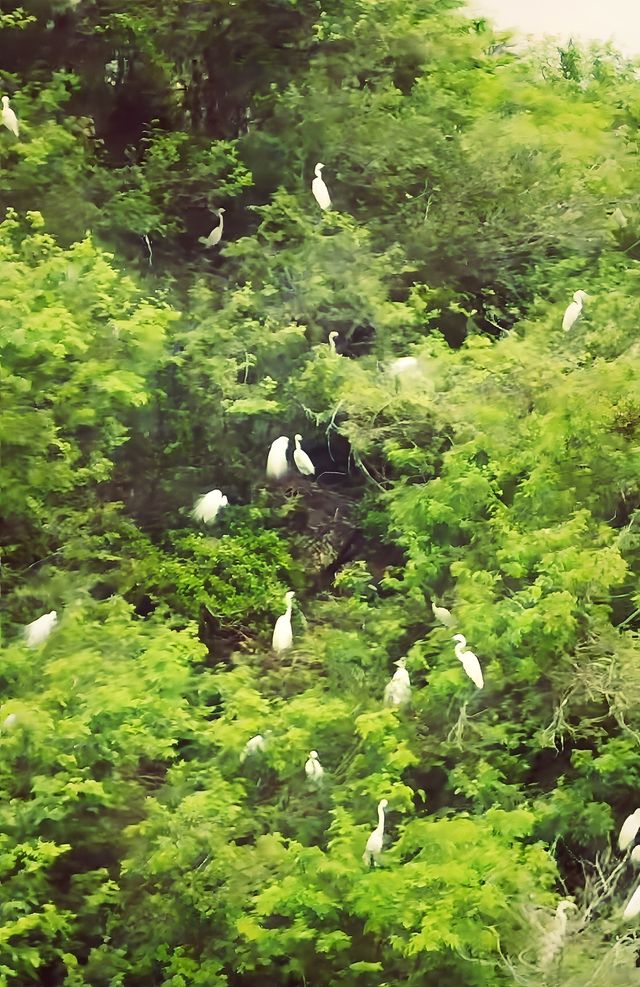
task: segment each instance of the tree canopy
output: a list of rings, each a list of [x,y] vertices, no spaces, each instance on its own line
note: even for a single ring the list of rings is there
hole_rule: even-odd
[[[0,458],[3,644],[0,685],[0,987],[507,987],[629,987],[636,977],[637,921],[622,916],[640,876],[616,842],[620,824],[640,803],[640,355],[636,302],[640,270],[639,66],[605,45],[522,47],[453,0],[22,0],[0,12],[3,90],[19,120],[19,136],[0,125]],[[293,648],[274,654],[271,635],[287,591],[293,591]],[[264,474],[269,447],[280,435],[289,437],[289,472],[275,483]],[[403,657],[411,679],[410,703],[384,703],[385,687]],[[197,497],[216,488],[230,501],[209,526],[192,517]],[[453,650],[456,632],[480,660],[485,687],[476,688]],[[30,647],[23,627],[55,609],[58,620],[45,641]],[[385,843],[374,866],[362,859],[385,799]],[[316,163],[322,161],[333,207],[322,212],[310,192]],[[572,330],[562,331],[563,313],[579,289],[588,294]],[[292,463],[295,434],[316,468],[306,477]],[[303,768],[311,750],[318,751],[323,782],[310,785]],[[224,232],[218,247],[202,246],[223,208]],[[431,604],[449,608],[451,627],[436,618]]]

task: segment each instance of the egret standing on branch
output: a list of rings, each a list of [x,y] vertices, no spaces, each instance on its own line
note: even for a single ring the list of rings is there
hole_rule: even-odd
[[[382,799],[378,804],[378,824],[369,837],[363,855],[363,862],[368,866],[377,864],[381,855],[384,837],[385,817],[385,810],[388,804],[388,799]]]
[[[268,478],[273,479],[281,479],[288,471],[287,451],[289,444],[289,438],[286,436],[279,436],[271,445],[267,459],[266,472]]]
[[[640,808],[637,809],[625,819],[619,834],[618,843],[620,851],[625,851],[634,841],[640,829]]]
[[[331,208],[331,198],[327,186],[324,181],[321,174],[324,167],[323,163],[317,163],[315,167],[315,177],[312,183],[312,193],[322,211]]]
[[[464,650],[466,647],[466,638],[461,634],[457,634],[452,638],[456,642],[455,649],[456,656],[461,663],[465,672],[475,685],[479,689],[483,688],[484,682],[481,667],[477,656],[470,650]]]
[[[571,329],[581,314],[583,306],[583,302],[589,297],[586,292],[579,290],[573,294],[573,300],[569,305],[565,311],[562,323],[562,328],[565,332]]]
[[[450,611],[443,607],[436,605],[436,603],[432,601],[431,607],[435,619],[445,626],[450,628],[456,623]]]
[[[240,759],[241,763],[245,761],[246,758],[265,751],[265,741],[262,735],[258,734],[248,740],[240,755]]]
[[[305,773],[308,780],[317,787],[321,785],[323,780],[324,770],[321,765],[318,758],[318,752],[312,749],[309,753],[309,757],[305,764]]]
[[[385,687],[384,698],[385,705],[399,707],[406,705],[411,701],[411,688],[409,674],[406,669],[406,659],[402,658],[395,662],[397,669],[392,678]]]
[[[223,208],[218,209],[219,224],[211,230],[210,234],[206,237],[200,237],[198,242],[201,242],[206,250],[219,244],[222,238],[223,228],[223,216],[225,209]]]
[[[295,442],[295,450],[293,454],[294,461],[297,468],[303,475],[310,476],[315,474],[315,468],[313,462],[307,454],[301,447],[302,436],[299,433],[294,436]]]
[[[205,494],[197,502],[191,515],[197,520],[207,524],[214,522],[220,510],[228,505],[228,499],[218,488]]]
[[[274,627],[272,642],[272,647],[275,652],[279,654],[291,647],[293,642],[291,620],[292,604],[295,594],[292,590],[285,594],[285,602],[286,608],[285,613],[279,616]]]
[[[2,98],[2,110],[0,118],[3,125],[17,138],[19,137],[19,126],[16,114],[9,105],[9,97],[5,95]]]
[[[25,637],[27,646],[34,647],[44,642],[49,636],[57,622],[57,612],[55,610],[43,615],[29,624],[25,628]]]

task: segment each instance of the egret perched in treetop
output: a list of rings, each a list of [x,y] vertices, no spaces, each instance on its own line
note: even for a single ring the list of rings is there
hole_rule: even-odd
[[[29,624],[25,628],[25,637],[27,646],[34,647],[44,642],[49,636],[57,622],[57,612],[55,610],[43,615]]]
[[[385,810],[388,805],[388,799],[382,799],[378,804],[378,824],[369,837],[363,855],[363,862],[369,867],[372,863],[377,865],[382,849],[384,836],[385,816]]]
[[[198,499],[191,515],[197,520],[206,524],[211,523],[215,520],[220,510],[228,505],[228,499],[218,488],[207,493]]]
[[[562,948],[566,934],[568,920],[566,912],[570,909],[578,908],[572,901],[565,899],[558,903],[552,924],[544,938],[540,951],[540,964],[543,970],[548,970]]]
[[[406,669],[406,659],[402,658],[395,662],[397,669],[390,681],[386,685],[384,693],[384,699],[385,705],[390,706],[400,707],[409,703],[411,699],[411,688],[409,674]]]
[[[619,849],[622,851],[626,850],[633,842],[640,829],[640,807],[626,818],[621,828],[618,840]]]
[[[432,601],[431,607],[435,618],[442,624],[447,627],[451,627],[456,623],[450,611],[443,607],[436,605],[436,603]]]
[[[313,463],[308,455],[301,447],[302,436],[299,433],[294,436],[296,447],[293,456],[295,464],[298,469],[303,475],[308,476],[315,474],[315,468]]]
[[[624,909],[623,917],[629,919],[636,917],[640,912],[640,884],[635,890],[631,898]]]
[[[207,249],[216,246],[221,241],[223,230],[223,215],[226,209],[222,208],[218,209],[219,222],[218,226],[214,227],[208,236],[199,238],[199,242]]]
[[[574,293],[572,301],[567,308],[563,316],[562,327],[563,331],[569,331],[573,326],[579,317],[582,311],[584,301],[589,297],[586,292],[579,290]]]
[[[331,198],[327,186],[324,181],[321,174],[324,167],[323,163],[317,163],[315,167],[315,177],[312,182],[312,193],[321,209],[326,210],[331,207]]]
[[[290,591],[285,594],[285,602],[286,608],[285,613],[279,616],[274,627],[272,642],[272,648],[278,654],[286,650],[292,646],[293,641],[291,621],[292,606],[292,602],[295,596],[294,591]]]
[[[267,477],[273,479],[279,479],[286,475],[288,469],[287,452],[289,444],[289,438],[286,436],[280,436],[271,444],[267,460],[266,471]]]
[[[9,97],[5,95],[2,98],[2,110],[0,118],[2,123],[9,131],[13,133],[15,137],[19,137],[19,126],[16,114],[9,105]]]
[[[467,675],[479,689],[484,687],[483,676],[479,661],[476,655],[470,650],[465,651],[466,645],[466,638],[461,634],[457,634],[452,638],[456,642],[455,649],[456,657],[460,660]]]
[[[331,355],[339,355],[337,353],[335,339],[339,338],[339,334],[336,330],[329,333],[328,340],[329,347]]]
[[[240,761],[243,762],[246,758],[255,754],[264,752],[266,746],[265,741],[262,735],[258,734],[249,739],[245,745],[240,755]]]
[[[317,786],[319,786],[322,782],[324,771],[318,759],[318,752],[312,749],[309,753],[309,757],[305,764],[304,770],[308,780]]]

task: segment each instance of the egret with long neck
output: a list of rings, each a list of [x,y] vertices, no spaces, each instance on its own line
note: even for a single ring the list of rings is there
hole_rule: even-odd
[[[388,799],[382,799],[378,804],[378,824],[369,837],[365,849],[363,856],[363,862],[368,866],[377,864],[381,855],[384,836],[385,818],[385,810],[388,804]]]
[[[285,594],[285,602],[286,608],[285,613],[279,616],[274,627],[272,642],[272,647],[275,652],[279,654],[291,647],[293,642],[291,620],[292,608],[292,604],[295,594],[292,590]]]

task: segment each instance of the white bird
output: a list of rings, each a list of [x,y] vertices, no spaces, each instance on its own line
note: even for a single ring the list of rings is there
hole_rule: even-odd
[[[479,689],[483,688],[484,682],[481,667],[477,657],[471,650],[465,651],[466,645],[466,638],[461,634],[456,634],[452,639],[457,642],[454,649],[457,658],[461,661],[464,671]]]
[[[382,799],[378,804],[378,824],[369,837],[363,855],[363,862],[369,867],[372,863],[377,865],[382,849],[384,836],[385,816],[385,810],[388,804],[388,799]]]
[[[636,866],[640,865],[640,845],[635,845],[630,855],[630,859]]]
[[[267,477],[271,479],[279,479],[286,475],[288,469],[287,452],[289,444],[289,438],[286,436],[280,436],[271,444],[267,460],[266,471]]]
[[[574,293],[572,301],[567,308],[563,316],[562,327],[563,331],[569,331],[573,326],[581,314],[584,300],[589,297],[586,292],[579,290]]]
[[[44,642],[49,636],[57,622],[57,612],[55,610],[43,615],[26,626],[25,631],[26,644],[30,647],[34,647]]]
[[[214,227],[208,236],[199,238],[199,242],[207,249],[216,246],[221,240],[223,232],[223,216],[225,209],[223,208],[218,209],[219,222],[218,226]]]
[[[418,362],[416,358],[412,357],[401,357],[391,362],[388,368],[389,372],[392,376],[397,376],[410,370],[418,368]]]
[[[2,110],[0,118],[1,122],[9,131],[13,133],[15,137],[19,137],[19,126],[16,114],[9,106],[9,97],[5,95],[2,98]]]
[[[307,454],[301,447],[302,436],[299,434],[294,435],[295,445],[295,449],[293,455],[294,462],[297,468],[303,475],[308,476],[315,474],[315,468],[313,462]]]
[[[331,206],[331,198],[327,186],[324,181],[321,174],[324,167],[323,163],[317,163],[315,167],[315,177],[312,182],[312,193],[318,204],[322,210],[328,210]]]
[[[406,705],[411,701],[411,688],[409,674],[406,669],[406,659],[402,658],[395,662],[397,669],[393,676],[385,688],[384,697],[385,705],[399,707]]]
[[[1,731],[5,731],[12,730],[18,723],[18,716],[14,713],[9,713],[0,726]]]
[[[626,818],[621,828],[618,839],[619,850],[624,851],[633,843],[640,828],[640,807]]]
[[[433,614],[436,620],[447,627],[451,627],[456,623],[450,611],[443,607],[439,606],[433,601],[431,605]]]
[[[324,773],[324,770],[321,765],[318,758],[318,752],[312,749],[309,753],[309,757],[305,764],[304,768],[307,779],[312,783],[317,786],[321,785]]]
[[[627,218],[623,212],[619,207],[616,207],[611,215],[612,221],[621,229],[627,226],[628,222]]]
[[[544,937],[540,951],[540,964],[543,970],[548,970],[562,949],[566,935],[568,920],[566,912],[570,909],[578,908],[572,901],[566,899],[559,902],[551,927]]]
[[[266,746],[265,741],[262,735],[258,734],[249,739],[245,745],[240,755],[240,761],[243,762],[246,758],[265,751]]]
[[[639,884],[626,906],[623,913],[623,918],[630,919],[636,917],[640,912],[640,886]]]
[[[328,343],[331,355],[337,355],[336,344],[335,340],[340,337],[338,331],[333,331],[329,333],[328,339]]]
[[[220,510],[228,505],[228,499],[226,495],[223,495],[219,489],[215,489],[210,491],[198,499],[191,515],[197,520],[207,524],[214,522]]]
[[[286,608],[285,613],[279,616],[274,627],[272,641],[272,648],[278,654],[286,650],[292,646],[293,640],[291,621],[292,603],[295,594],[292,590],[285,594],[285,602]]]

